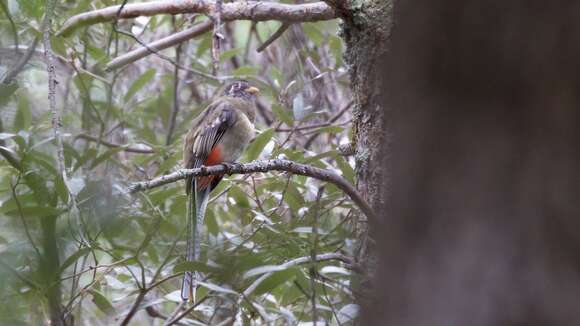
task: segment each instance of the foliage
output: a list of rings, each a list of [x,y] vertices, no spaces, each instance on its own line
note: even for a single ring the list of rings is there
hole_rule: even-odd
[[[132,196],[125,191],[128,182],[146,179],[172,171],[180,166],[182,140],[191,120],[209,103],[220,86],[217,82],[180,69],[154,54],[114,72],[105,72],[104,65],[112,59],[139,46],[135,39],[119,32],[109,23],[86,27],[68,38],[52,37],[52,46],[57,56],[58,108],[63,112],[64,156],[68,179],[59,173],[47,97],[47,79],[41,45],[15,81],[0,85],[0,154],[0,280],[4,290],[0,295],[0,324],[43,324],[49,317],[50,291],[58,288],[65,320],[79,324],[106,324],[121,322],[133,306],[138,312],[132,322],[145,325],[150,318],[160,325],[174,310],[179,302],[180,273],[191,268],[204,272],[205,280],[197,295],[204,300],[180,322],[214,324],[231,317],[245,324],[261,324],[268,318],[278,324],[311,323],[313,315],[332,324],[345,324],[357,314],[351,290],[352,272],[344,262],[333,260],[282,267],[284,263],[300,257],[337,252],[353,257],[354,235],[352,203],[338,189],[309,178],[275,173],[229,177],[214,191],[207,216],[201,263],[183,263],[186,200],[182,182]],[[333,149],[348,139],[349,112],[336,118],[348,101],[346,70],[342,61],[342,44],[335,21],[292,26],[284,35],[260,54],[254,50],[278,28],[278,22],[257,23],[243,21],[226,23],[220,72],[250,79],[262,89],[261,112],[257,126],[260,132],[242,161],[283,156],[296,161],[335,170],[353,180],[352,164]],[[40,34],[45,2],[38,0],[0,0],[0,76],[4,76]],[[148,42],[191,26],[194,16],[158,16],[119,21],[117,28]],[[180,65],[211,74],[211,32],[185,43],[180,48]],[[57,1],[53,31],[73,14],[114,4],[112,0]],[[240,296],[255,280],[271,273],[248,297]],[[155,154],[132,153],[129,148],[151,149]],[[53,240],[59,252],[51,256],[48,243]],[[174,47],[161,52],[174,59],[177,51]],[[173,109],[178,111],[174,131],[171,122]],[[57,264],[56,278],[51,278],[51,264]],[[207,18],[195,17],[195,24]],[[96,138],[90,142],[84,135]]]

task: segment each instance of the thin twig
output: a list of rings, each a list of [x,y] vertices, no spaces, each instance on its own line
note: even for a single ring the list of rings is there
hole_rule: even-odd
[[[117,30],[118,33],[129,37],[135,40],[141,45],[146,48],[160,58],[164,60],[169,62],[176,67],[178,67],[183,70],[205,78],[221,82],[226,81],[224,80],[235,78],[234,76],[219,77],[211,75],[195,69],[186,67],[178,64],[171,58],[150,47],[138,37],[127,31]]]
[[[175,318],[179,313],[183,307],[187,302],[188,301],[181,301],[170,316],[163,319],[165,319],[163,326],[165,326],[175,319]]]
[[[149,316],[154,317],[152,318],[157,318],[165,320],[169,318],[168,317],[160,312],[152,306],[149,306],[145,309]],[[181,326],[188,326],[189,324],[178,322],[177,321],[176,325]]]
[[[130,185],[128,191],[134,193],[145,189],[149,189],[180,180],[192,176],[203,176],[223,174],[246,174],[259,172],[278,171],[283,171],[295,174],[307,176],[334,184],[349,196],[353,201],[369,219],[380,222],[369,205],[349,182],[341,176],[331,171],[287,160],[276,159],[268,160],[256,161],[244,164],[239,163],[218,165],[210,166],[193,169],[181,169],[173,173],[161,176],[149,181],[137,182]]]
[[[351,100],[340,110],[332,117],[331,117],[327,123],[331,125],[339,119],[345,113],[351,108],[355,101]],[[308,139],[305,143],[304,148],[309,148],[317,137],[319,136],[319,133],[316,133],[311,136]]]
[[[24,56],[20,57],[16,63],[5,75],[2,81],[5,84],[10,84],[15,77],[20,73],[31,58],[35,52],[35,50],[39,40],[39,37],[35,37],[31,45],[27,49]]]
[[[170,326],[175,324],[180,320],[186,316],[197,307],[210,297],[211,296],[205,296],[202,298],[190,307],[180,314],[174,319],[168,323],[167,322],[167,326]]]
[[[109,71],[117,69],[147,56],[176,45],[203,34],[210,30],[213,25],[211,21],[207,21],[187,29],[160,39],[132,51],[128,52],[113,59],[105,66],[105,70]]]
[[[11,186],[11,187],[13,198],[17,206],[18,212],[25,231],[26,236],[31,245],[35,251],[38,259],[42,258],[40,251],[33,240],[29,230],[28,225],[26,221],[23,213],[21,204],[18,198],[18,196],[16,192],[16,187],[18,186],[20,177],[17,178],[16,184],[12,185]]]
[[[105,141],[106,140],[101,140],[100,143],[101,145],[112,148],[121,148],[126,152],[138,153],[145,154],[152,154],[156,153],[156,151],[152,149],[141,148],[131,147],[127,145],[118,144]],[[78,139],[83,139],[92,142],[98,142],[99,140],[98,138],[85,134],[79,134],[75,136],[75,140]]]
[[[274,34],[271,35],[263,44],[259,46],[256,50],[258,53],[263,51],[264,50],[276,40],[283,35],[284,32],[290,27],[290,23],[283,23]]]
[[[0,266],[2,267],[11,273],[25,284],[32,288],[33,289],[40,289],[41,287],[32,280],[31,280],[20,274],[20,272],[15,269],[9,264],[5,263],[4,261],[0,259]]]

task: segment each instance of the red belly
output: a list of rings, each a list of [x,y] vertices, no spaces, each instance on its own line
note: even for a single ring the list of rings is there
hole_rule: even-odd
[[[223,162],[222,157],[221,151],[221,147],[222,146],[218,145],[212,149],[204,163],[205,166],[217,165]]]
[[[212,150],[203,164],[206,166],[217,165],[223,162],[221,151],[221,146],[217,144]],[[222,175],[210,175],[212,176],[197,177],[197,185],[198,189],[204,189],[212,184],[214,179],[219,178],[221,179]]]

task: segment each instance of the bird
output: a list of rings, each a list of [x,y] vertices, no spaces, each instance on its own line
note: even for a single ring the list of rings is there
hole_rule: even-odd
[[[237,80],[227,85],[223,90],[222,94],[201,112],[192,122],[189,131],[184,138],[183,157],[184,167],[189,169],[222,164],[226,165],[236,162],[254,137],[256,112],[255,102],[260,90],[245,80]],[[186,193],[188,197],[188,216],[186,261],[195,261],[199,259],[200,251],[200,230],[202,226],[210,192],[217,186],[224,175],[209,175],[211,176],[190,177],[186,179]],[[181,298],[185,301],[195,301],[196,284],[199,274],[189,271],[184,274],[181,290]]]

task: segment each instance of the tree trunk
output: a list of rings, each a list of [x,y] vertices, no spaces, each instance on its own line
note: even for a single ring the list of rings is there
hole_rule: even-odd
[[[356,185],[360,193],[376,212],[381,206],[387,193],[387,188],[384,182],[388,172],[381,162],[381,151],[389,147],[391,142],[389,130],[388,116],[392,113],[387,107],[383,106],[380,100],[381,90],[380,74],[378,69],[388,50],[389,41],[392,23],[392,0],[367,0],[365,1],[348,1],[337,7],[339,14],[343,20],[341,33],[346,45],[345,61],[349,67],[349,72],[354,98],[353,121],[353,144],[355,151],[356,173]],[[358,237],[360,241],[357,259],[371,274],[374,269],[372,250],[369,246],[368,227],[366,218],[358,223]]]

